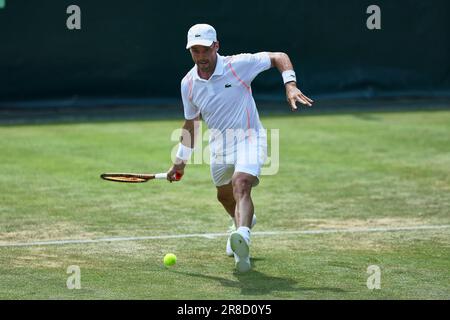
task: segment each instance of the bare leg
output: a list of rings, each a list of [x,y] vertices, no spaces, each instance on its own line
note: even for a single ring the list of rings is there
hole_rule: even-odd
[[[235,214],[236,226],[238,228],[242,226],[250,228],[252,221],[254,212],[254,208],[253,203],[251,197],[251,191],[253,184],[257,178],[249,174],[241,172],[235,172],[232,179],[233,193],[234,198],[236,203],[236,210]]]
[[[219,201],[223,206],[225,209],[235,222],[236,227],[237,225],[237,221],[235,220],[236,202],[234,198],[233,191],[232,183],[231,182],[228,184],[223,186],[217,187],[217,197]]]

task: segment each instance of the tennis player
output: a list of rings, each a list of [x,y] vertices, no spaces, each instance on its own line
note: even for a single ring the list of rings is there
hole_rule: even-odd
[[[254,54],[240,54],[232,56],[222,56],[218,54],[219,46],[216,31],[212,26],[205,24],[197,24],[190,28],[187,35],[187,45],[195,65],[181,81],[181,93],[184,109],[185,121],[176,159],[168,172],[168,181],[175,181],[175,172],[184,173],[185,166],[193,151],[195,127],[201,119],[205,121],[210,132],[209,144],[210,150],[210,166],[212,179],[217,189],[217,198],[234,221],[236,230],[230,234],[227,243],[227,254],[235,257],[236,269],[240,272],[246,272],[251,269],[250,254],[250,229],[255,224],[254,207],[251,196],[251,191],[259,182],[259,176],[267,155],[267,138],[265,130],[260,121],[255,102],[252,95],[251,83],[258,74],[275,66],[280,72],[285,86],[287,100],[293,112],[297,110],[296,102],[311,107],[313,101],[302,93],[297,86],[296,75],[288,55],[284,53],[261,52]]]

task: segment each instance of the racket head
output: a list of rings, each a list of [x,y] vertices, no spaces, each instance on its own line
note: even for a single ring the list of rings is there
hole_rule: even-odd
[[[155,174],[145,174],[125,173],[102,173],[100,177],[105,180],[110,181],[116,182],[131,183],[143,183],[155,178]]]

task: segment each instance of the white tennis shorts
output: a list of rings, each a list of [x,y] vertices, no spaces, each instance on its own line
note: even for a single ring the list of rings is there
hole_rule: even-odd
[[[214,183],[217,187],[229,184],[235,172],[243,172],[251,175],[257,177],[257,178],[253,186],[259,185],[259,177],[261,173],[261,168],[266,160],[267,156],[267,136],[262,134],[260,135],[247,137],[239,142],[236,142],[232,148],[227,148],[227,152],[222,152],[216,153],[212,151],[210,155],[210,167],[212,179]]]

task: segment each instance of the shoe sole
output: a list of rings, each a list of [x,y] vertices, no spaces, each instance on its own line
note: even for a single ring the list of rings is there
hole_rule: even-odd
[[[229,242],[229,238],[227,241],[226,251],[226,255],[229,257],[234,257],[234,253],[231,248],[231,243],[230,246],[228,246]]]
[[[244,261],[246,260],[241,260],[235,264],[236,268],[239,273],[245,273],[251,270],[251,266],[250,262]]]
[[[230,237],[230,241],[231,247],[235,255],[236,254],[239,258],[239,260],[240,261],[236,262],[236,269],[240,272],[246,272],[250,270],[251,269],[251,265],[247,259],[249,259],[249,247],[244,238],[238,233],[233,233]]]

